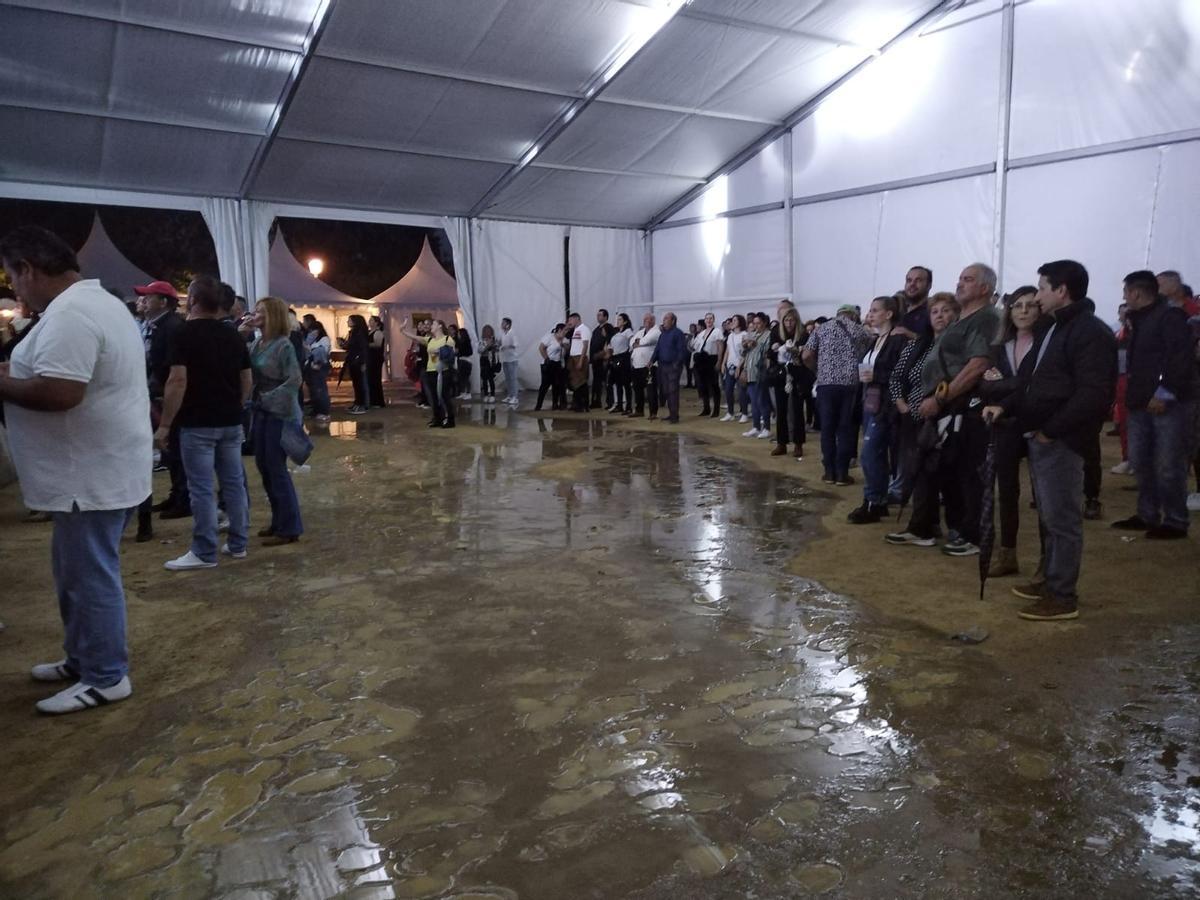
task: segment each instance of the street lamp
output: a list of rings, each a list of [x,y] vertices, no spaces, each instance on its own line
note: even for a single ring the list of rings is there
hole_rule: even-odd
[[[316,256],[308,260],[307,266],[309,271],[313,277],[319,278],[325,267],[324,261]]]

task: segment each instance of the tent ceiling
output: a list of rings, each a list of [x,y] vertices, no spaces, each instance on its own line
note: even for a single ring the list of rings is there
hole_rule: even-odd
[[[0,22],[9,56],[0,65],[0,179],[267,199],[374,209],[466,215],[486,198],[485,216],[637,226],[706,177],[938,4],[931,0],[691,0],[605,85],[599,76],[661,12],[662,0],[196,0],[0,0]],[[529,161],[526,154],[548,135],[556,137]],[[567,110],[586,95],[590,103],[568,120]]]

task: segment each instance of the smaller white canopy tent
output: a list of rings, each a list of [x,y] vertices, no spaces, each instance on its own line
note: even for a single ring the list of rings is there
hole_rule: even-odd
[[[99,215],[95,213],[89,236],[77,254],[81,274],[86,278],[98,278],[103,286],[119,291],[123,296],[132,296],[134,285],[144,285],[156,279],[141,270],[126,258],[112,242],[101,223]]]
[[[292,307],[315,306],[367,305],[368,301],[351,296],[314,277],[294,256],[288,247],[281,229],[277,229],[276,237],[269,251],[269,293],[284,300]]]
[[[426,237],[416,261],[412,267],[401,279],[369,301],[370,305],[386,312],[385,325],[387,329],[391,371],[398,378],[403,371],[403,359],[411,342],[400,333],[404,318],[425,314],[461,325],[466,324],[459,312],[458,286],[456,280],[446,272],[434,255]],[[471,359],[474,369],[478,369],[476,356]]]

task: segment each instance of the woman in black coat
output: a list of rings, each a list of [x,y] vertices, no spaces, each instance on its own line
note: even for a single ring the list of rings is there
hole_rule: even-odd
[[[985,405],[998,405],[1022,386],[1022,369],[1028,370],[1024,363],[1034,361],[1029,355],[1034,347],[1034,329],[1042,313],[1035,299],[1036,287],[1022,286],[1004,298],[1005,320],[1003,340],[993,351],[993,367],[984,374],[979,391]],[[1000,545],[989,568],[989,577],[1019,574],[1019,566],[1016,551],[1020,509],[1020,463],[1027,454],[1026,441],[1017,422],[1011,418],[997,420],[994,426],[995,465],[1000,526]]]
[[[368,335],[367,380],[368,387],[367,394],[369,406],[383,408],[385,404],[383,391],[382,376],[385,361],[386,339],[382,322],[379,316],[372,316],[369,321]]]
[[[864,476],[864,495],[862,505],[849,514],[848,521],[853,524],[879,523],[888,513],[888,496],[892,468],[890,460],[893,444],[892,433],[898,426],[896,409],[890,397],[890,381],[908,339],[894,331],[899,318],[899,304],[894,296],[878,296],[872,302],[865,319],[875,338],[860,362],[859,375],[862,388],[863,432],[860,460]]]
[[[368,326],[363,316],[356,314],[348,317],[349,333],[343,344],[346,354],[344,365],[349,372],[354,390],[354,402],[348,411],[352,414],[362,414],[368,411],[368,378],[367,374],[370,342]]]

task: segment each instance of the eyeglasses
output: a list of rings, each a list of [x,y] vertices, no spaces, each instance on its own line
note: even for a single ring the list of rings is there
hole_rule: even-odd
[[[1040,310],[1039,304],[1035,301],[1025,301],[1012,304],[1011,309],[1013,311]]]

